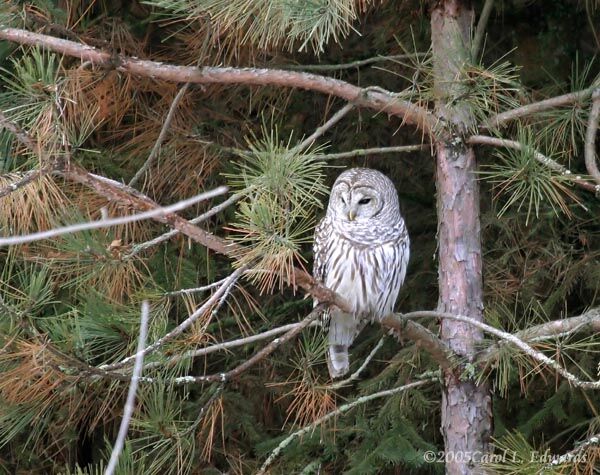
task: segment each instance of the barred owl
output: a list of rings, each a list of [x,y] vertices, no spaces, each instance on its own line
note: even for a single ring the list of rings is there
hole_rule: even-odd
[[[314,276],[316,280],[343,296],[353,309],[350,314],[333,307],[324,316],[329,325],[327,362],[331,378],[341,377],[349,371],[349,361],[348,348],[367,322],[380,320],[393,311],[396,299],[405,277],[409,256],[409,238],[399,209],[398,196],[392,181],[379,171],[365,168],[352,168],[339,175],[332,188],[326,215],[316,227],[314,239]]]

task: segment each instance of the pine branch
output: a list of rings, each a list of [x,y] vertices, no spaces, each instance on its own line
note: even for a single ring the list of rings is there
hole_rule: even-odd
[[[219,302],[219,305],[233,288],[236,281],[246,269],[241,268],[236,270],[224,281],[216,292],[203,304],[186,319],[172,330],[145,348],[141,353],[145,356],[157,350],[163,345],[181,334],[191,326],[197,319],[203,315],[210,309]],[[126,366],[138,357],[139,352],[116,363],[101,365],[98,369],[105,371],[113,371]]]
[[[193,350],[174,356],[163,362],[154,362],[148,363],[145,367],[147,368],[165,365],[169,365],[188,358],[193,358],[201,356],[205,356],[212,353],[246,345],[254,343],[280,334],[285,333],[298,327],[302,323],[293,323],[274,328],[261,333],[246,337],[215,344],[210,346]],[[308,327],[318,325],[318,322],[311,322]]]
[[[402,117],[404,122],[414,125],[428,135],[432,135],[435,121],[433,115],[426,109],[410,102],[402,100],[388,92],[358,87],[344,81],[308,73],[285,70],[250,68],[191,67],[171,65],[114,54],[76,42],[14,28],[0,28],[0,39],[23,44],[42,47],[100,65],[113,67],[121,72],[173,82],[205,84],[240,84],[264,86],[268,85],[307,89],[340,97],[358,106],[374,109],[381,112]]]
[[[89,173],[81,167],[71,163],[68,168],[60,173],[66,178],[84,185],[92,189],[109,200],[127,208],[146,210],[159,208],[155,202],[141,193],[115,181]],[[168,224],[178,231],[205,247],[220,254],[230,257],[235,257],[243,252],[243,247],[212,234],[192,224],[188,221],[175,214],[155,216],[155,220]],[[349,304],[333,291],[317,283],[312,276],[300,269],[294,267],[293,282],[289,283],[294,287],[299,286],[314,297],[318,301],[336,305],[340,309],[349,311]]]
[[[576,185],[588,191],[593,191],[596,195],[600,194],[600,184],[595,185],[584,179],[579,175],[574,175],[570,170],[548,157],[535,150],[533,152],[534,158],[543,165],[561,175],[568,177]],[[520,150],[524,149],[524,145],[516,141],[480,135],[473,135],[467,139],[467,142],[472,145],[476,144],[487,145],[498,147],[505,147]]]
[[[495,336],[512,344],[521,350],[535,360],[553,369],[571,383],[575,387],[595,389],[600,389],[600,380],[596,381],[583,381],[560,365],[558,362],[548,357],[543,353],[536,350],[515,335],[497,329],[491,326],[472,318],[466,316],[434,311],[418,311],[400,315],[403,318],[444,318],[469,324]]]
[[[325,304],[320,304],[313,308],[311,313],[282,336],[275,339],[261,350],[247,360],[228,372],[210,375],[198,376],[196,377],[190,376],[179,378],[175,378],[174,384],[190,384],[208,382],[227,382],[234,379],[272,353],[279,347],[292,339],[319,317],[321,313],[326,306]]]
[[[594,85],[580,91],[569,93],[526,105],[497,114],[487,119],[484,123],[480,125],[480,129],[488,129],[499,128],[514,120],[529,116],[552,109],[580,103],[588,100],[596,89],[598,89],[598,85]]]
[[[600,333],[600,308],[594,308],[581,315],[564,319],[554,320],[513,333],[515,337],[525,342],[533,342],[545,340],[552,338],[564,337],[576,333],[588,332],[593,333]],[[497,359],[504,342],[498,342],[478,354],[475,360],[481,363],[488,363]]]
[[[588,124],[586,132],[585,145],[584,151],[586,168],[588,172],[600,187],[600,171],[598,167],[595,146],[595,140],[598,128],[598,124],[600,119],[600,89],[597,89],[592,96],[592,105],[590,111]]]
[[[423,144],[421,145],[391,146],[392,147],[380,147],[364,149],[357,149],[345,152],[326,154],[316,154],[315,157],[326,160],[330,160],[342,158],[349,158],[380,154],[395,153],[400,153],[420,151],[431,149],[431,145]]]
[[[4,238],[0,237],[0,246],[17,245],[27,243],[82,231],[85,230],[100,229],[167,215],[186,208],[199,202],[208,200],[225,193],[229,190],[227,187],[222,186],[215,189],[165,207],[160,207],[140,213],[122,217],[91,221],[55,228],[49,230],[18,236],[13,236]]]
[[[264,475],[266,470],[281,453],[293,440],[313,431],[316,427],[333,418],[343,414],[358,406],[379,398],[386,397],[419,387],[438,379],[436,378],[429,378],[419,381],[409,383],[399,387],[378,392],[365,396],[360,397],[354,401],[343,405],[299,430],[294,432],[284,439],[271,453],[262,465],[256,475]]]
[[[115,471],[120,454],[123,448],[128,431],[130,421],[134,410],[134,406],[138,383],[143,369],[144,351],[148,327],[149,313],[149,304],[147,300],[142,303],[140,328],[135,363],[125,404],[123,414],[116,442],[114,444],[110,459],[104,474],[107,475],[112,475]]]

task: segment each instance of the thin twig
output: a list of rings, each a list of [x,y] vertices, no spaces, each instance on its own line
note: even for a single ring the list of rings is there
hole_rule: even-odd
[[[584,179],[579,175],[575,175],[567,168],[548,157],[535,150],[531,149],[534,159],[550,169],[566,177],[576,185],[588,191],[591,191],[597,194],[600,192],[600,184],[596,185]],[[468,143],[510,148],[519,150],[523,150],[526,146],[516,141],[480,135],[475,135],[467,138]]]
[[[226,279],[215,293],[202,305],[185,320],[172,330],[145,348],[142,352],[145,356],[155,351],[165,343],[171,340],[182,333],[192,325],[195,321],[220,300],[223,296],[227,294],[240,276],[245,271],[245,267],[236,270]],[[137,353],[116,363],[103,365],[99,366],[99,369],[105,371],[112,371],[123,367],[127,365],[138,356]]]
[[[8,130],[15,135],[16,138],[31,151],[39,155],[39,147],[37,142],[26,132],[17,124],[9,119],[1,110],[0,113],[0,126]]]
[[[588,172],[600,186],[600,171],[598,166],[595,148],[595,142],[600,116],[600,88],[594,92],[592,99],[592,105],[590,111],[588,124],[586,132],[585,145],[584,151],[586,168]]]
[[[293,153],[297,153],[301,152],[309,147],[320,137],[328,130],[338,122],[355,107],[353,103],[347,103],[328,120],[321,126],[316,129],[310,136],[305,139],[299,144],[294,147],[291,151]]]
[[[346,63],[334,64],[323,64],[301,65],[282,65],[277,67],[282,69],[291,70],[319,72],[338,71],[347,69],[358,68],[379,62],[392,61],[396,61],[418,57],[422,57],[427,55],[427,53],[409,53],[411,54],[389,55],[388,56],[380,55],[369,58],[354,61]]]
[[[471,53],[471,57],[473,61],[475,61],[481,50],[482,45],[485,32],[493,6],[495,0],[486,0],[484,5],[477,25],[475,34],[472,45]]]
[[[415,318],[443,318],[458,321],[472,325],[484,331],[513,344],[535,360],[550,367],[570,382],[574,386],[582,388],[600,389],[600,380],[596,381],[583,381],[560,365],[559,363],[533,348],[522,340],[514,335],[498,329],[470,317],[442,312],[430,311],[418,311],[405,314],[401,317],[410,319]]]
[[[362,149],[356,149],[351,151],[345,152],[326,154],[315,154],[314,156],[320,159],[329,160],[333,159],[346,158],[391,153],[401,153],[419,151],[430,149],[430,145],[425,144],[419,145],[409,145],[403,146],[385,147]]]
[[[208,382],[227,382],[235,378],[254,365],[275,351],[280,346],[292,339],[297,335],[320,315],[322,311],[327,305],[320,304],[313,308],[311,313],[282,336],[275,339],[270,343],[247,360],[228,372],[201,376],[188,376],[173,379],[175,384],[192,384]]]
[[[148,368],[172,364],[184,359],[205,356],[212,353],[226,350],[237,347],[248,345],[289,331],[298,327],[302,323],[298,322],[289,324],[274,328],[270,330],[250,336],[216,344],[206,347],[188,351],[184,353],[176,355],[163,362],[158,361],[149,363],[144,367]],[[319,323],[313,321],[308,326],[312,326],[319,325]]]
[[[497,114],[487,119],[484,123],[480,125],[480,129],[486,129],[499,128],[505,126],[508,122],[559,107],[562,107],[583,102],[589,99],[598,86],[594,86],[575,92],[565,94],[529,104]]]
[[[189,87],[190,83],[185,83],[180,89],[172,102],[157,139],[152,149],[150,154],[145,162],[130,181],[128,186],[134,187],[137,183],[147,172],[151,167],[158,156],[161,147],[167,135],[168,130],[175,114],[178,105]]]
[[[18,236],[13,236],[4,238],[0,238],[0,246],[15,245],[32,242],[62,235],[86,230],[99,229],[134,222],[166,215],[190,206],[196,203],[210,199],[223,194],[229,191],[227,187],[222,186],[215,189],[165,207],[161,207],[140,213],[116,218],[80,223],[63,227],[55,228],[45,231]]]
[[[584,450],[591,446],[600,445],[600,433],[598,433],[586,439],[586,440],[580,443],[573,449],[563,454],[558,457],[553,458],[549,465],[549,468],[553,466],[561,465],[567,463],[569,463],[578,458],[577,456]]]
[[[130,259],[141,252],[168,240],[181,233],[178,229],[173,229],[153,239],[133,246],[131,251],[122,258],[124,260]],[[246,192],[241,192],[233,195],[222,203],[212,208],[206,212],[190,220],[189,223],[196,225],[214,216],[238,201],[246,195]]]
[[[209,398],[207,402],[201,408],[196,419],[180,436],[184,437],[195,431],[198,426],[204,417],[205,414],[212,405],[217,398],[221,393],[224,388],[224,384],[219,384],[216,388],[213,393]]]
[[[0,198],[4,197],[21,188],[27,185],[37,179],[43,175],[43,171],[40,169],[35,169],[24,173],[22,177],[13,182],[12,182],[0,189]]]
[[[141,318],[139,335],[134,367],[128,392],[121,422],[117,438],[113,448],[109,462],[105,471],[105,475],[112,475],[116,469],[117,463],[126,439],[129,425],[133,412],[138,383],[140,378],[143,367],[144,351],[148,327],[149,313],[149,305],[148,301],[143,301],[141,309]]]
[[[365,396],[360,397],[354,401],[347,403],[319,418],[307,426],[294,432],[285,438],[270,454],[257,473],[257,475],[264,475],[266,470],[280,454],[294,439],[302,436],[313,430],[320,425],[332,418],[345,413],[358,406],[379,398],[391,396],[426,384],[435,380],[435,378],[428,379],[406,384],[402,386],[391,389],[381,391]]]
[[[383,345],[385,339],[384,335],[378,342],[374,348],[373,348],[360,367],[346,379],[333,383],[327,387],[330,389],[337,389],[345,386],[351,383],[359,378],[361,373],[367,366],[377,352]]]
[[[194,293],[201,293],[219,286],[223,284],[228,278],[226,278],[219,280],[207,285],[199,287],[194,288],[182,289],[177,291],[167,292],[164,293],[165,296],[173,296],[186,295]]]

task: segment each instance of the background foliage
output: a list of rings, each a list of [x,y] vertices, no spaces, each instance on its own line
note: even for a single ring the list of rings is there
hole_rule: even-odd
[[[434,308],[437,300],[435,189],[431,150],[328,160],[323,154],[366,148],[421,143],[421,136],[395,118],[354,109],[311,148],[299,150],[296,145],[342,105],[339,100],[300,90],[215,85],[190,87],[184,92],[156,161],[137,186],[159,203],[169,203],[226,182],[242,199],[202,226],[249,246],[234,265],[254,265],[250,277],[239,282],[227,304],[199,318],[193,328],[148,359],[157,364],[143,372],[158,382],[140,385],[139,401],[120,466],[121,473],[252,473],[286,434],[319,418],[347,400],[403,383],[435,367],[425,353],[409,342],[388,338],[357,384],[337,390],[328,385],[322,333],[314,328],[226,386],[218,384],[174,385],[176,376],[227,371],[249,357],[261,344],[166,365],[169,357],[214,342],[245,336],[300,319],[310,312],[313,303],[287,288],[268,271],[311,266],[311,235],[334,177],[346,166],[372,166],[391,176],[397,187],[412,243],[408,277],[397,305],[400,312]],[[135,254],[131,247],[165,231],[158,223],[141,222],[0,250],[0,469],[7,473],[101,473],[115,438],[128,382],[77,371],[79,363],[98,365],[116,362],[134,352],[139,328],[139,303],[148,298],[152,306],[149,341],[153,341],[187,317],[207,293],[167,294],[216,281],[231,272],[231,263],[180,237]],[[317,70],[361,86],[378,85],[424,105],[433,99],[427,5],[417,1],[246,1],[190,0],[112,1],[49,0],[32,2],[4,2],[3,21],[130,55],[178,64],[261,66]],[[486,317],[490,323],[511,331],[584,311],[600,302],[600,207],[597,197],[579,191],[532,159],[530,148],[519,151],[476,149],[481,170]],[[0,109],[40,141],[46,151],[61,154],[66,139],[73,160],[102,175],[128,182],[148,157],[180,86],[148,78],[129,76],[35,49],[0,43]],[[598,75],[599,11],[594,2],[505,0],[494,8],[483,53],[465,74],[470,105],[479,118],[536,99],[589,86]],[[435,385],[362,405],[291,444],[273,467],[273,473],[443,473],[442,465],[424,463],[423,451],[441,449],[439,391]],[[494,380],[494,434],[501,448],[568,451],[574,442],[600,430],[599,394],[571,388],[521,355],[509,352],[487,376]],[[48,176],[0,200],[0,233],[21,234],[101,216],[102,210],[116,216],[125,212],[85,189]],[[588,106],[560,108],[515,125],[508,133],[574,170],[583,171],[582,147]],[[598,336],[570,336],[539,346],[564,364],[594,377],[598,362]],[[4,129],[0,133],[0,186],[38,162]],[[357,367],[383,334],[374,325],[362,334],[351,352]],[[396,57],[364,66],[328,67],[380,55]],[[512,473],[534,473],[540,467],[520,465]],[[191,218],[203,212],[208,204],[185,212]],[[438,322],[426,322],[435,332]]]

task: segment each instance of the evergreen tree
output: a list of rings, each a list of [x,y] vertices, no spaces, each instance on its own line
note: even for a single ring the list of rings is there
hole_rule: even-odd
[[[506,2],[453,0],[384,2],[341,0],[279,0],[11,1],[0,7],[0,95],[0,467],[5,473],[305,473],[597,473],[600,457],[600,367],[597,348],[600,325],[600,177],[596,139],[600,109],[598,5],[594,1]],[[369,166],[385,172],[396,183],[413,246],[408,275],[394,314],[363,332],[352,348],[351,378],[330,382],[325,363],[326,336],[315,322],[323,307],[346,302],[310,277],[312,234],[334,176],[349,166]]]

